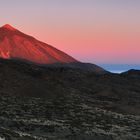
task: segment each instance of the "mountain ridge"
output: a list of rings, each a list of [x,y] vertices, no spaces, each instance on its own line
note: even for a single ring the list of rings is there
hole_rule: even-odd
[[[0,56],[3,58],[19,58],[28,60],[34,62],[42,64],[61,63],[77,62],[77,60],[63,52],[57,49],[52,46],[38,40],[31,36],[25,34],[8,24],[6,24],[0,28]]]

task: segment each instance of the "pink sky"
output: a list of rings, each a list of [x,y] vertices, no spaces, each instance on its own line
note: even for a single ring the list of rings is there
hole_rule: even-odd
[[[6,23],[11,24],[20,30],[35,37],[40,40],[50,44],[59,49],[69,54],[77,59],[85,62],[100,63],[126,63],[139,64],[140,56],[140,0],[116,0],[115,2],[111,0],[51,0],[26,0],[22,1],[16,0],[11,0],[13,1],[5,0],[0,3],[0,8],[1,18],[0,22],[1,26]]]

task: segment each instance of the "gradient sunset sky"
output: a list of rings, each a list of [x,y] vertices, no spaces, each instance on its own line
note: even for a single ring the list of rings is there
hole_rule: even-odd
[[[12,25],[16,28],[27,34],[31,35],[40,40],[52,45],[61,50],[81,61],[94,63],[99,64],[140,64],[140,4],[140,0],[4,0],[0,2],[0,25],[8,23]]]

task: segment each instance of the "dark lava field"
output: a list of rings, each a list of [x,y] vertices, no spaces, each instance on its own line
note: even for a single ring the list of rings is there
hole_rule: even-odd
[[[95,72],[61,66],[57,67],[46,66],[38,66],[36,65],[18,61],[6,60],[0,60],[0,140],[139,140],[140,138],[140,71],[136,70],[132,70],[119,74],[113,74],[108,72],[101,74]]]

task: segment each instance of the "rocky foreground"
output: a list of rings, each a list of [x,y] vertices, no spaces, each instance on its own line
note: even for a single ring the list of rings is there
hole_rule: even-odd
[[[94,73],[64,68],[46,68],[24,63],[15,62],[0,60],[0,132],[0,140],[139,140],[140,138],[140,72],[133,70],[120,74],[113,74],[109,73],[101,75]]]
[[[104,105],[108,105],[112,102],[106,102],[89,98],[85,101],[85,96],[76,96],[71,94],[66,97],[62,97],[52,100],[48,100],[37,98],[28,98],[16,97],[4,96],[0,97],[0,134],[1,138],[8,140],[36,140],[34,139],[43,140],[119,140],[117,139],[124,140],[136,140],[140,139],[140,116],[134,115],[126,115],[118,113],[104,109]]]

